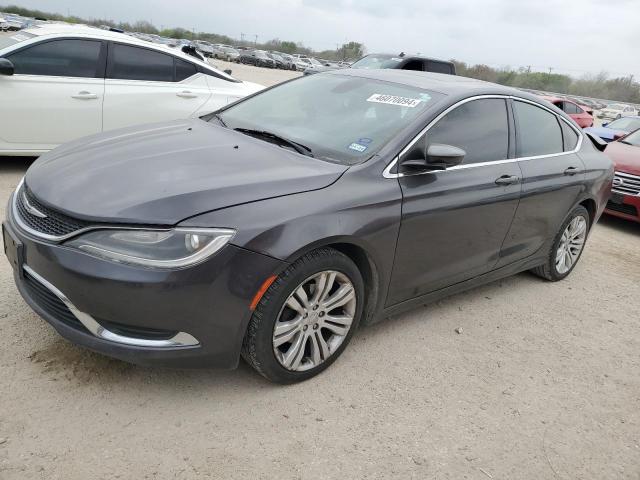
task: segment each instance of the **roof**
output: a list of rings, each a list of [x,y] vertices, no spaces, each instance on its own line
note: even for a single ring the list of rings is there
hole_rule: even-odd
[[[517,89],[466,77],[444,74],[396,69],[351,69],[347,68],[321,73],[325,75],[341,75],[365,78],[402,84],[413,87],[437,92],[447,95],[479,95],[484,94],[513,95],[538,101],[540,98]]]
[[[84,37],[103,40],[111,40],[152,49],[170,54],[184,59],[213,71],[219,75],[230,79],[234,79],[210,64],[203,62],[196,58],[183,52],[179,49],[172,48],[163,44],[153,43],[124,33],[116,32],[86,25],[77,24],[55,23],[48,23],[27,28],[24,31],[39,37],[47,35],[54,36],[67,36],[71,35],[80,37]]]

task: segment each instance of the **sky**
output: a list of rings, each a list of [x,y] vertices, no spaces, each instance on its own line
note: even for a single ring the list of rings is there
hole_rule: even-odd
[[[300,42],[316,50],[335,49],[337,45],[353,40],[365,43],[368,52],[417,52],[438,58],[461,60],[471,64],[482,63],[495,67],[530,67],[534,71],[550,71],[580,77],[588,73],[608,72],[612,77],[633,75],[640,80],[640,0],[179,0],[0,0],[1,4],[17,3],[21,6],[90,18],[106,18],[116,21],[148,20],[158,27],[181,27],[198,31],[224,34],[239,39],[242,33],[252,41],[257,34],[259,43],[275,38]]]

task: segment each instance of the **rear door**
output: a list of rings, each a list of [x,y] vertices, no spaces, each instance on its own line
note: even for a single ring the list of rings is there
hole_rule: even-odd
[[[584,164],[576,152],[579,148],[581,135],[570,122],[541,106],[524,100],[514,100],[512,104],[516,124],[517,154],[523,176],[522,197],[512,226],[506,239],[501,253],[500,266],[531,256],[540,250],[548,240],[554,238],[560,225],[570,210],[577,202],[584,185],[585,171]]]
[[[48,150],[62,143],[84,136],[101,132],[102,126],[102,103],[104,91],[104,57],[107,48],[100,40],[70,39],[48,40],[27,46],[5,56],[15,65],[15,75],[0,77],[0,108],[2,117],[11,121],[3,121],[0,131],[0,149],[23,150],[29,151]]]
[[[446,170],[411,175],[407,173],[398,178],[403,194],[402,219],[388,299],[389,306],[452,285],[489,271],[496,265],[504,238],[510,227],[519,202],[521,173],[517,162],[510,159],[510,148],[513,144],[512,125],[505,98],[480,98],[463,103],[450,111],[429,128],[421,140],[431,144],[446,144],[462,148],[466,153],[463,164]]]
[[[114,43],[110,43],[105,84],[105,95],[103,119],[104,131],[139,124],[187,118],[193,114],[208,101],[211,93],[204,74],[199,73],[196,65],[173,55],[144,47]]]

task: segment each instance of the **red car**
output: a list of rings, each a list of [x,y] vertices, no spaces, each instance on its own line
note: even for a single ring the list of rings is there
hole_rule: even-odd
[[[637,130],[607,145],[605,152],[613,161],[615,165],[615,175],[612,188],[612,196],[606,206],[605,213],[637,222],[640,222],[640,130]]]
[[[582,128],[592,127],[594,123],[593,110],[586,106],[582,106],[572,101],[563,98],[547,96],[542,96],[542,98],[553,104],[558,108],[566,113]]]

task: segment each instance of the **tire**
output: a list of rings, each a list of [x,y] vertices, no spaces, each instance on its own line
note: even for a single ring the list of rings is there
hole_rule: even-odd
[[[582,206],[577,206],[570,214],[562,224],[554,240],[551,248],[548,254],[546,263],[530,271],[536,275],[549,281],[559,281],[567,277],[573,270],[581,257],[584,250],[590,227],[590,217],[588,211]],[[569,231],[569,227],[575,220],[577,224],[584,224],[584,230],[581,235],[581,246],[576,256],[566,250],[567,243],[565,237],[565,233]],[[564,256],[562,262],[558,265],[560,253],[560,248],[567,252]],[[563,269],[567,267],[567,253],[571,258],[571,263],[567,270]],[[570,242],[569,249],[573,249],[574,243]],[[584,223],[577,219],[582,218]]]
[[[242,346],[242,356],[246,362],[267,379],[276,383],[289,384],[306,380],[320,373],[331,365],[344,351],[359,323],[362,314],[364,301],[364,283],[360,272],[354,262],[345,255],[331,248],[322,248],[308,253],[289,266],[269,287],[257,305],[248,326]],[[350,297],[347,303],[332,308],[322,301]],[[335,296],[338,291],[348,292],[352,286],[352,294]],[[329,320],[339,319],[345,324],[336,326]],[[306,302],[298,294],[300,287],[305,291]],[[314,304],[315,293],[322,298]],[[276,324],[280,325],[281,334],[277,335]],[[350,326],[346,326],[346,320],[351,316]],[[336,329],[343,334],[333,333]],[[291,339],[283,342],[284,337]],[[325,281],[320,280],[324,274]],[[289,304],[296,306],[295,310]],[[326,290],[326,296],[322,294]]]

